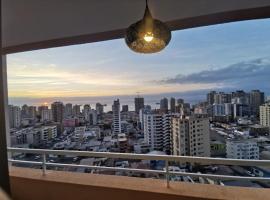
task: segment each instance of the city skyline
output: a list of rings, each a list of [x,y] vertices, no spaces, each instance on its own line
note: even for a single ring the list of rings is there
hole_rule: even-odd
[[[79,106],[81,107],[86,105],[90,108],[95,108],[99,104],[103,106],[104,111],[108,112],[113,110],[110,108],[113,107],[116,100],[120,103],[120,107],[125,105],[129,111],[134,111],[138,114],[140,109],[145,106],[149,106],[153,109],[167,110],[168,108],[173,109],[171,108],[173,101],[175,105],[179,102],[185,102],[192,106],[196,106],[201,105],[207,103],[214,104],[214,100],[218,107],[219,106],[225,102],[229,103],[233,103],[242,104],[239,102],[231,101],[233,95],[238,94],[245,94],[245,100],[247,101],[240,100],[243,104],[248,104],[249,101],[254,103],[254,98],[260,98],[259,103],[257,101],[256,104],[258,104],[265,101],[266,102],[270,101],[270,99],[265,96],[265,92],[255,88],[251,89],[253,90],[248,91],[240,89],[233,91],[217,91],[213,90],[205,92],[199,101],[189,99],[182,96],[178,96],[173,94],[165,96],[160,95],[158,96],[152,96],[152,99],[147,96],[142,95],[132,96],[124,96],[112,97],[108,96],[106,100],[97,98],[89,100],[89,98],[86,98],[82,101],[76,101],[76,98],[73,98],[70,102],[69,99],[56,99],[50,102],[31,103],[27,102],[22,102],[18,104],[10,102],[9,101],[9,105],[14,106],[20,106],[18,107],[29,106],[40,107],[45,106],[49,108],[55,103],[60,103],[64,105]],[[216,95],[216,99],[214,99],[214,95]]]
[[[250,21],[238,22],[197,28],[173,32],[173,42],[162,52],[152,55],[135,54],[127,49],[122,39],[103,42],[48,49],[8,55],[7,59],[8,65],[8,85],[10,98],[19,98],[40,99],[53,98],[110,96],[129,95],[134,95],[138,92],[143,95],[149,94],[178,93],[197,93],[201,91],[218,90],[231,91],[240,88],[247,90],[255,88],[265,91],[268,96],[270,89],[267,83],[267,77],[270,73],[270,60],[267,53],[270,49],[270,40],[268,36],[270,32],[270,20],[252,20]],[[109,50],[113,45],[113,50]]]

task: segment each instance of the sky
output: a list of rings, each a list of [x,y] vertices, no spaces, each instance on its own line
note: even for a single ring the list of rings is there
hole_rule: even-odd
[[[180,93],[205,92],[213,89],[217,90],[232,91],[238,89],[260,89],[270,95],[270,86],[269,82],[270,72],[270,19],[237,22],[203,27],[189,29],[172,32],[172,40],[165,50],[155,54],[139,54],[131,51],[126,45],[124,39],[120,39],[94,43],[54,48],[7,55],[8,77],[8,88],[9,98],[26,98],[30,99],[80,97],[113,96],[117,95],[158,94],[180,92]]]

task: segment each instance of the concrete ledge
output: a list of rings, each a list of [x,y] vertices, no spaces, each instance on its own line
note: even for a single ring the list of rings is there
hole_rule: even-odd
[[[170,188],[166,188],[166,184],[165,180],[161,180],[140,178],[93,174],[77,173],[58,171],[48,171],[46,176],[42,176],[41,170],[11,167],[10,172],[10,176],[12,196],[14,200],[30,200],[34,199],[43,200],[57,200],[61,199],[68,200],[87,200],[91,199],[130,200],[146,199],[163,200],[188,200],[211,199],[229,200],[236,199],[251,200],[255,199],[270,200],[270,190],[268,189],[247,188],[237,187],[227,187],[212,185],[181,183],[171,182]]]
[[[2,191],[1,187],[0,189],[0,200],[9,200],[9,199],[5,193],[6,192]]]

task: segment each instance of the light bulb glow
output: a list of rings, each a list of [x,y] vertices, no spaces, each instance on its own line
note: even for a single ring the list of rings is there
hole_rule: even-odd
[[[147,32],[144,36],[144,40],[147,42],[151,42],[152,41],[154,37],[153,33],[149,32]]]

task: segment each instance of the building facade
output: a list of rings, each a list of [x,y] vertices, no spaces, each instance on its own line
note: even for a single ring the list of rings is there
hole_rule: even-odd
[[[42,141],[46,141],[46,142],[57,137],[57,126],[44,126],[40,129],[41,133],[41,137]]]
[[[117,134],[116,135],[121,133],[121,122],[120,107],[120,102],[118,98],[117,100],[115,100],[112,106],[113,118],[113,122],[112,127],[113,125],[113,134]]]
[[[264,105],[260,106],[260,124],[263,126],[270,127],[270,102],[265,103]]]
[[[260,106],[264,104],[265,98],[265,97],[264,93],[259,90],[252,90],[250,93],[250,101],[251,111],[252,115],[257,116],[255,117],[259,116],[260,110]]]
[[[72,104],[71,103],[67,103],[66,105],[65,103],[65,117],[69,117],[72,116]]]
[[[52,116],[53,121],[56,122],[62,123],[64,116],[64,106],[62,102],[55,102],[51,104]]]
[[[19,128],[21,125],[21,111],[20,107],[11,105],[9,105],[9,123],[11,128]]]
[[[170,109],[171,113],[175,113],[176,111],[176,99],[175,98],[171,98],[170,101]]]
[[[226,143],[226,156],[227,158],[238,159],[259,159],[259,148],[257,144],[257,142],[250,140],[228,140]]]
[[[77,105],[77,104],[73,106],[72,112],[74,116],[79,116],[81,113],[81,109],[80,111],[81,105]]]
[[[160,100],[160,110],[162,111],[166,111],[164,112],[168,111],[168,99],[166,98],[164,98]]]
[[[147,112],[149,113],[145,113],[143,117],[144,123],[143,122],[144,138],[145,142],[150,146],[150,150],[152,151],[156,150],[165,152],[167,154],[171,154],[172,152],[172,126],[171,121],[172,123],[172,117],[177,116],[177,114],[162,114],[151,112]]]
[[[141,108],[142,110],[144,107],[144,98],[142,97],[135,97],[134,101],[135,105],[135,111],[138,115]]]
[[[129,110],[128,105],[122,105],[122,112],[128,112]]]
[[[50,109],[44,110],[46,109],[42,110],[41,111],[41,121],[44,122],[52,121],[53,117],[52,119],[52,110]]]
[[[172,130],[173,154],[176,155],[186,156],[190,156],[209,157],[210,155],[210,139],[209,118],[205,115],[195,115],[187,117],[182,116],[174,117],[172,119]]]

